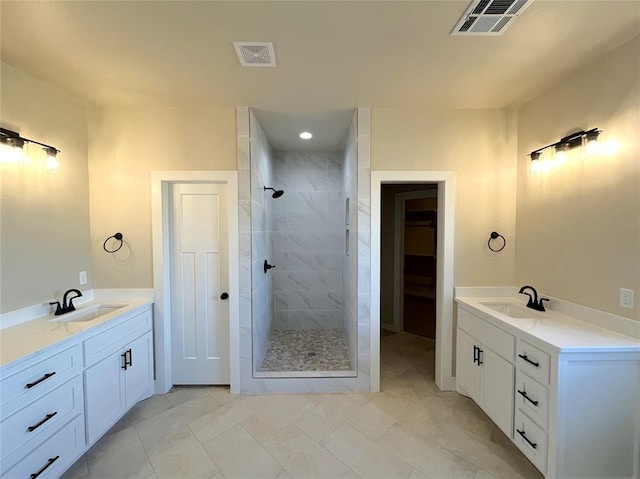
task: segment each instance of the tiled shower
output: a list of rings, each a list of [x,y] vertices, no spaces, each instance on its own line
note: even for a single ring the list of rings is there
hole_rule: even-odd
[[[274,152],[267,137],[251,111],[239,109],[238,114],[247,113],[248,125],[243,129],[239,118],[238,145],[241,262],[240,267],[241,300],[240,317],[241,391],[246,392],[279,391],[283,392],[365,390],[369,385],[368,365],[369,320],[368,297],[369,245],[369,201],[358,199],[359,175],[366,180],[364,194],[368,195],[369,167],[359,169],[357,117],[355,113],[345,144],[336,152]],[[357,277],[363,274],[366,282],[359,285]],[[274,190],[283,190],[284,194],[274,198]],[[365,229],[359,235],[359,225]],[[265,270],[265,263],[273,268]]]
[[[354,190],[356,182],[347,180],[354,177],[346,167],[344,152],[274,152],[257,121],[252,124],[251,179],[252,252],[254,258],[252,270],[252,287],[255,301],[252,306],[253,323],[254,367],[258,374],[329,371],[333,374],[355,375],[355,353],[349,350],[347,322],[356,318],[343,309],[343,303],[352,304],[345,297],[356,292],[343,289],[344,268],[351,268],[349,240],[353,223],[349,221],[350,189]],[[355,243],[351,247],[356,258]],[[275,195],[281,189],[285,194]]]

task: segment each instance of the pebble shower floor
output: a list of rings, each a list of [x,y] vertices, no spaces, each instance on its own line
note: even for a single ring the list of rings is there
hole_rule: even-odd
[[[286,330],[274,331],[270,339],[269,347],[263,361],[260,372],[278,371],[347,371],[352,369],[345,339],[342,330]]]

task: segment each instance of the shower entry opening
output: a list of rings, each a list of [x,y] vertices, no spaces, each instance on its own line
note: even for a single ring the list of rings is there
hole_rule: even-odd
[[[356,129],[354,120],[342,151],[328,152],[324,151],[314,152],[274,151],[255,117],[251,115],[250,173],[251,253],[251,302],[253,378],[320,377],[357,377],[357,274],[358,270],[357,223],[357,191],[358,179]]]

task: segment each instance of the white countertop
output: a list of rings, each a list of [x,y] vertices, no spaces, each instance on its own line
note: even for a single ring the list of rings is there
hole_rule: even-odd
[[[98,304],[105,306],[118,304],[126,306],[88,321],[64,321],[66,316],[62,315],[57,317],[52,314],[47,315],[10,327],[0,330],[0,366],[4,366],[16,360],[72,337],[77,334],[98,326],[112,319],[152,304],[151,300],[136,300],[132,301],[104,301],[83,304],[77,307],[78,312]]]
[[[512,297],[459,297],[455,299],[460,306],[501,328],[514,333],[522,333],[526,336],[530,336],[543,342],[560,352],[640,352],[640,340],[575,318],[549,309],[543,313],[530,309],[531,317],[523,318],[515,318],[497,311],[487,306],[486,303],[513,303],[525,308],[526,301],[520,301]]]

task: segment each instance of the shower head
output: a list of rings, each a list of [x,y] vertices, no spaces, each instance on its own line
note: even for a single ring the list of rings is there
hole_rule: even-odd
[[[272,190],[274,193],[272,194],[272,198],[277,198],[281,197],[284,193],[284,191],[282,190],[276,190],[273,188],[264,186],[264,191],[268,190]]]

